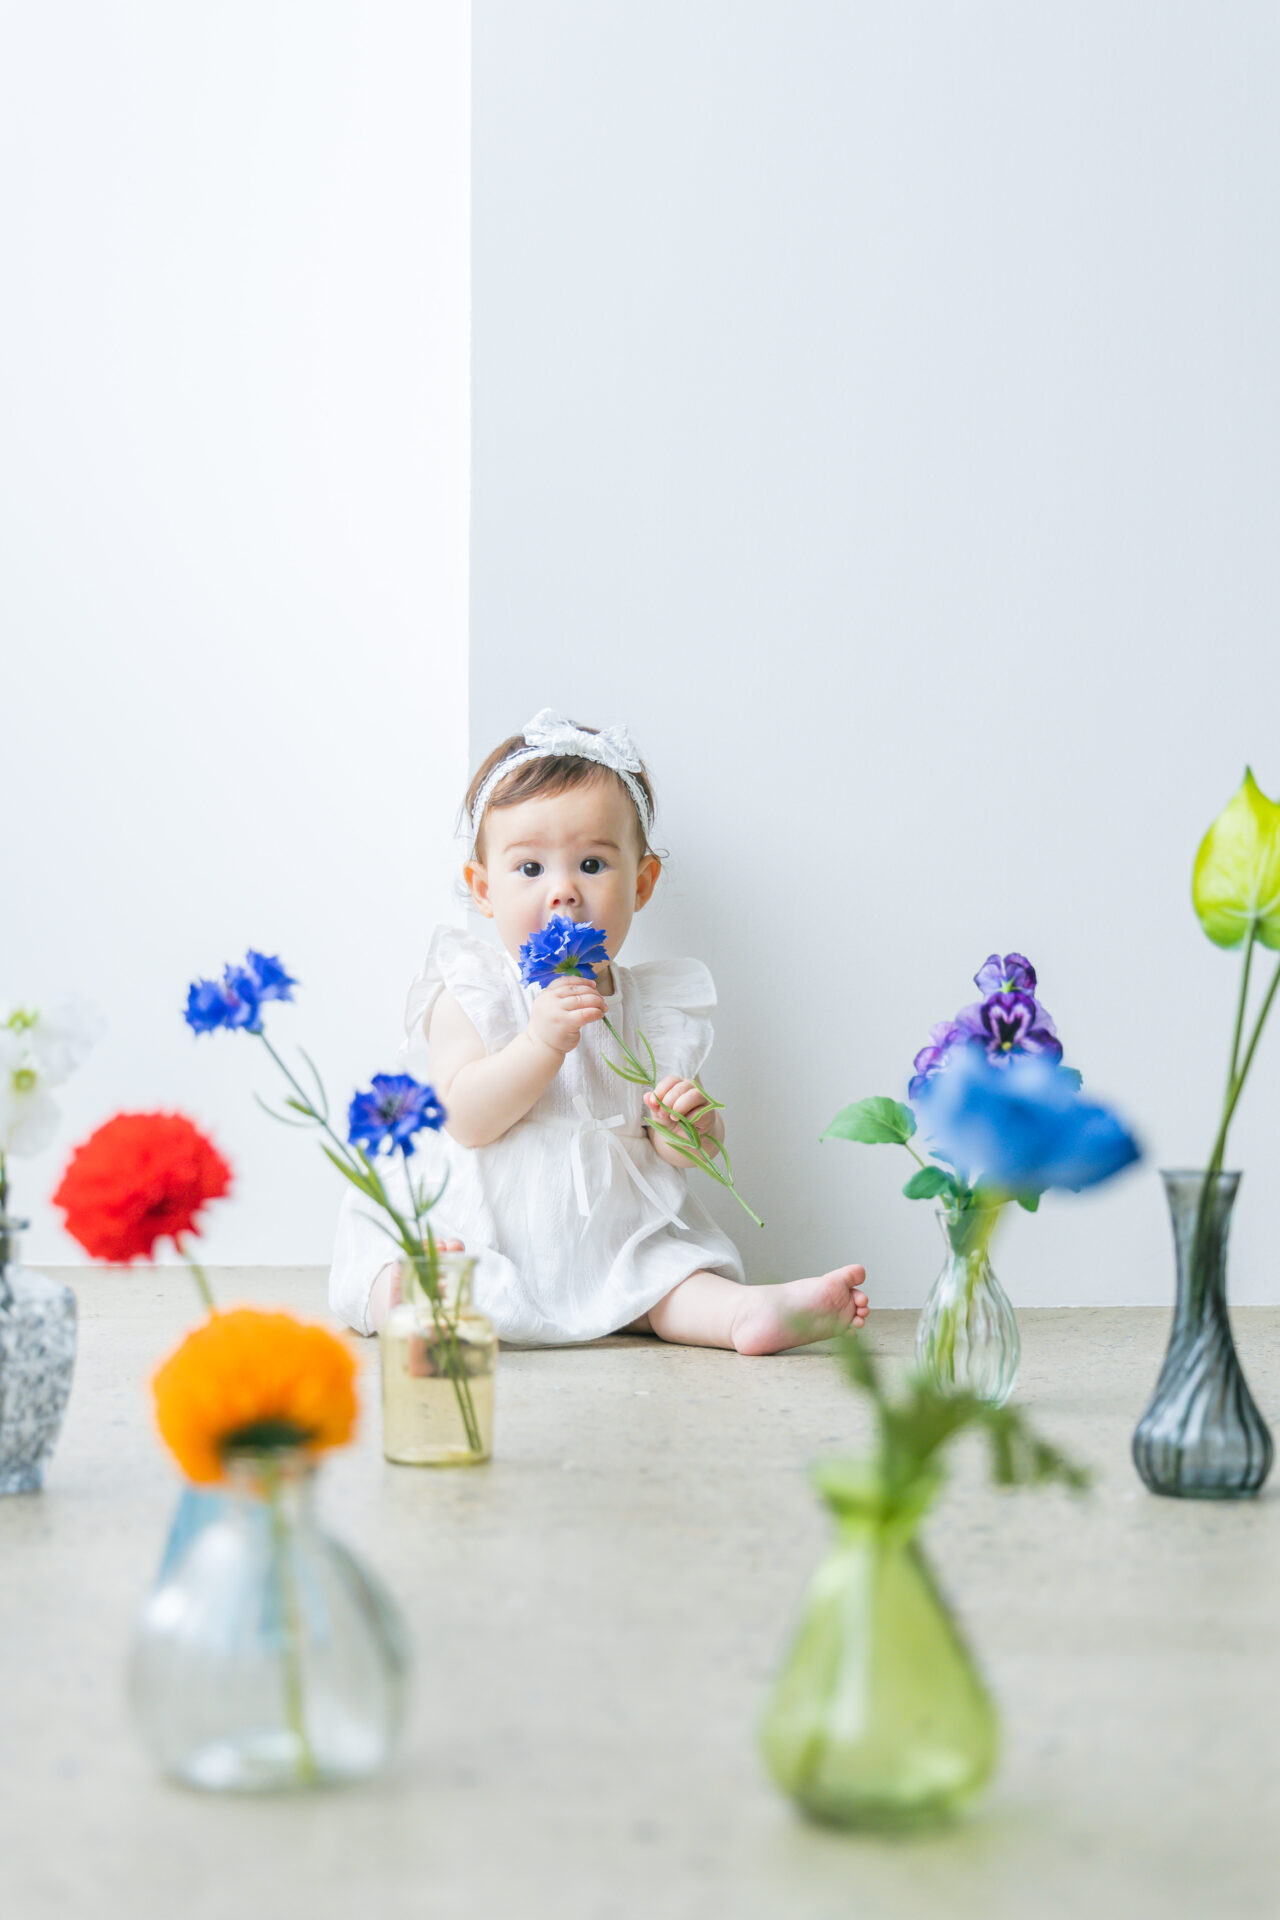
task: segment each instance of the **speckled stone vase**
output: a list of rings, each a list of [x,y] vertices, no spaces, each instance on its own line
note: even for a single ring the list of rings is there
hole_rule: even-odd
[[[18,1235],[27,1223],[0,1216],[0,1495],[34,1492],[41,1488],[45,1466],[58,1437],[71,1386],[76,1346],[76,1297],[69,1287],[18,1265]]]

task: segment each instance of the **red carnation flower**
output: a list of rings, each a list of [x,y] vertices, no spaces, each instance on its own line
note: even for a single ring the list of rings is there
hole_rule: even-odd
[[[156,1241],[200,1232],[196,1217],[207,1202],[228,1193],[232,1171],[208,1139],[183,1115],[120,1114],[103,1125],[74,1153],[53,1200],[64,1211],[67,1230],[94,1258],[121,1264],[152,1257]]]

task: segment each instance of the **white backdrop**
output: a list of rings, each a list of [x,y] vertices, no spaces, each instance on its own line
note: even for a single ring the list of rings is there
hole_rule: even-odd
[[[974,996],[969,977],[993,947],[1030,953],[1074,1064],[1140,1126],[1149,1166],[1110,1189],[1012,1222],[995,1262],[1023,1303],[1159,1301],[1171,1296],[1171,1249],[1154,1165],[1203,1162],[1221,1098],[1238,965],[1200,935],[1187,898],[1194,847],[1251,760],[1266,791],[1280,793],[1278,601],[1280,17],[1272,5],[1082,0],[1068,8],[801,0],[476,0],[474,60],[473,758],[545,702],[591,724],[631,723],[656,777],[671,867],[625,958],[691,951],[712,964],[723,1002],[708,1084],[727,1101],[741,1184],[768,1224],[743,1242],[757,1278],[865,1257],[879,1303],[918,1302],[941,1260],[930,1212],[897,1196],[911,1164],[901,1152],[816,1142],[838,1107],[869,1092],[900,1093],[929,1026]],[[1280,1141],[1280,1030],[1271,1034],[1233,1136],[1232,1160],[1248,1169],[1237,1219],[1232,1296],[1280,1300],[1269,1200]]]
[[[111,1019],[108,1037],[67,1093],[58,1145],[37,1161],[14,1161],[15,1205],[34,1219],[30,1255],[53,1262],[82,1258],[46,1203],[70,1146],[115,1109],[179,1108],[207,1126],[238,1172],[236,1197],[213,1208],[206,1248],[213,1261],[328,1262],[340,1182],[314,1146],[259,1114],[249,1088],[275,1091],[257,1044],[239,1035],[194,1039],[181,1021],[187,981],[254,946],[280,954],[303,983],[298,1007],[272,1015],[279,1040],[303,1039],[340,1099],[393,1059],[403,992],[435,920],[452,912],[450,818],[465,780],[469,22],[464,0],[224,0],[216,7],[50,2],[5,8],[0,68],[0,167],[5,292],[0,307],[0,623],[3,633],[3,923],[0,996],[34,1001],[63,989],[89,992]]]

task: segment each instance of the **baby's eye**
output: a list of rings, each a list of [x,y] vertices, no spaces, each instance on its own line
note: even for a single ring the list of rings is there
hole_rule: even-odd
[[[583,859],[580,866],[582,872],[589,875],[597,874],[603,870],[604,863],[599,857],[590,856]]]
[[[519,871],[523,876],[530,879],[538,877],[543,871],[542,865],[534,860],[522,862]]]

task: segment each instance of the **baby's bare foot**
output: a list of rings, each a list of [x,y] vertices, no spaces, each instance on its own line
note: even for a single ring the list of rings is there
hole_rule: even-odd
[[[820,1276],[775,1285],[748,1287],[732,1328],[734,1346],[741,1355],[763,1355],[779,1352],[822,1338],[844,1327],[858,1332],[866,1321],[869,1303],[862,1285],[866,1276],[862,1265],[845,1266]]]

